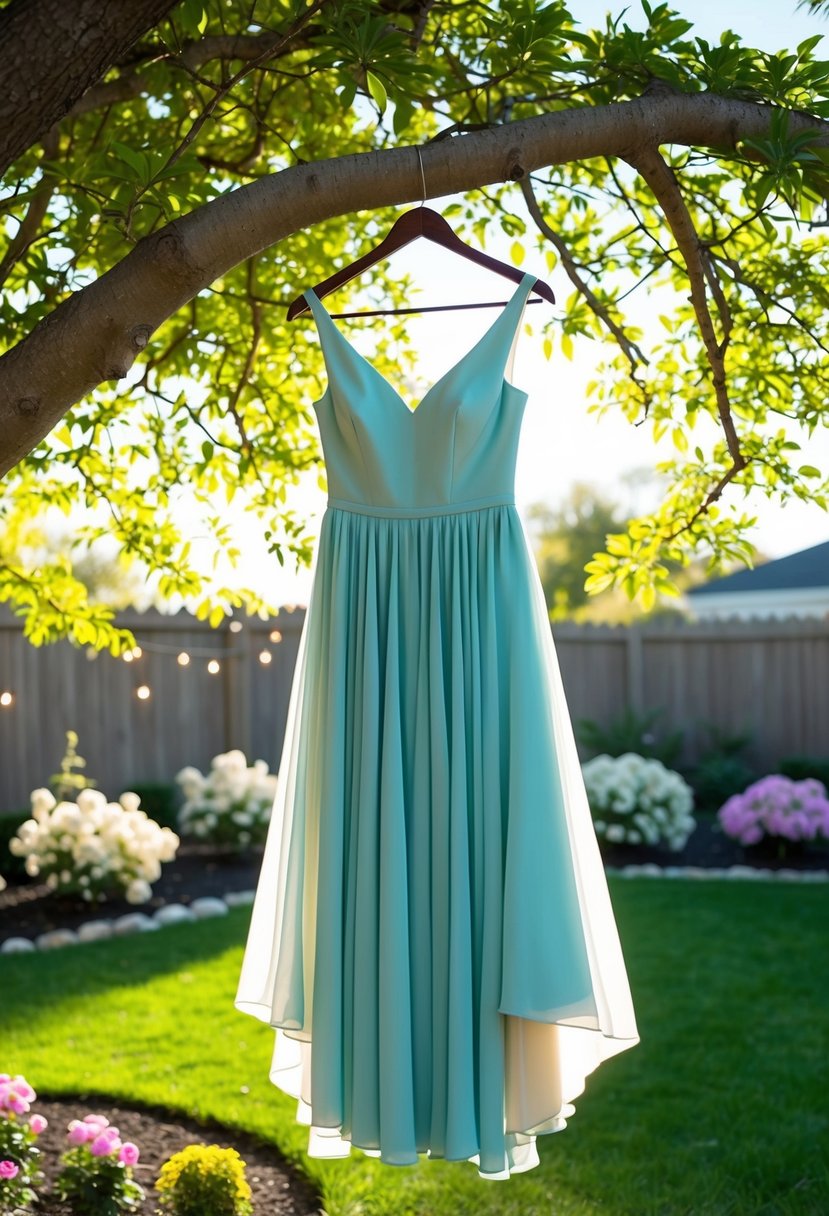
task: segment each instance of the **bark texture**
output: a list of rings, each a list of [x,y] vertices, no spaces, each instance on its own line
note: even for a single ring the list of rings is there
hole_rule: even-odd
[[[176,0],[48,0],[15,0],[0,13],[0,46],[3,60],[0,69],[0,173],[4,173],[12,162],[46,134],[104,74],[137,39],[155,26],[174,5]]]

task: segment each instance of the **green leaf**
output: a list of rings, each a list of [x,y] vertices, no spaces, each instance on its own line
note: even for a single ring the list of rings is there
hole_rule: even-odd
[[[400,135],[411,123],[415,110],[414,102],[408,98],[403,97],[395,102],[393,121],[393,128],[395,135]]]
[[[371,96],[381,113],[384,113],[387,103],[387,94],[386,89],[382,81],[372,71],[366,71],[366,82],[368,90]]]
[[[525,251],[524,247],[520,241],[517,240],[512,243],[510,250],[511,259],[516,266],[520,266],[523,262],[525,258]]]
[[[801,465],[798,470],[799,474],[808,478],[813,478],[820,477],[821,473],[819,469],[810,465]]]

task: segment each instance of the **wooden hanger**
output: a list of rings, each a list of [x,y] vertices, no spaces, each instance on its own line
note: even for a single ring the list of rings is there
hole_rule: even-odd
[[[431,208],[422,205],[402,214],[378,246],[353,262],[347,265],[314,287],[315,294],[321,298],[343,285],[419,237],[423,237],[461,256],[516,282],[520,282],[523,272],[510,264],[497,259],[464,243],[440,214]],[[331,314],[336,317],[371,316],[504,306],[506,301],[487,303],[467,303],[416,308],[386,309],[359,312]],[[539,303],[543,299],[555,304],[553,292],[546,282],[537,279],[532,290],[541,298],[527,301],[528,304]],[[287,311],[287,319],[292,320],[310,310],[304,296],[300,295],[292,301]]]

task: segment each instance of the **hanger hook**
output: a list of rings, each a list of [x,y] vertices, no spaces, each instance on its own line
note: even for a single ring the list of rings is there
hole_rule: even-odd
[[[416,146],[421,176],[423,197],[420,206],[424,206],[427,200],[425,176],[420,147]]]

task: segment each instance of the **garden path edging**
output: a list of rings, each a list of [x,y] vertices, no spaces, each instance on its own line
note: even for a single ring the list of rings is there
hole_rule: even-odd
[[[231,907],[253,904],[254,890],[227,892],[223,897],[211,896],[198,897],[186,905],[179,903],[164,904],[151,915],[137,911],[113,918],[97,918],[83,923],[76,929],[61,928],[50,930],[33,938],[16,936],[5,939],[0,945],[0,954],[20,953],[52,949],[115,937],[128,936],[138,932],[158,931],[166,925],[185,923],[227,914]]]
[[[137,911],[114,918],[97,918],[83,923],[76,929],[54,929],[33,938],[13,936],[0,943],[0,954],[22,953],[59,948],[141,932],[156,931],[169,924],[179,924],[226,914],[233,907],[253,904],[255,890],[227,892],[223,897],[203,896],[195,899],[189,904],[173,903],[162,905],[151,915]],[[739,865],[727,867],[662,866],[649,862],[618,867],[605,865],[606,874],[623,878],[648,877],[694,880],[722,879],[736,881],[761,881],[815,883],[829,883],[829,869],[799,870],[782,867],[776,869]]]

